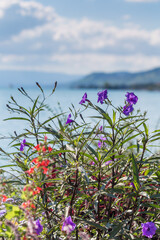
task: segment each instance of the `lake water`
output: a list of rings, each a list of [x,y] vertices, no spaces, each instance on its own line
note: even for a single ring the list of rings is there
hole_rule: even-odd
[[[3,121],[3,119],[15,116],[9,113],[6,106],[7,103],[10,99],[11,94],[19,104],[27,106],[28,102],[26,98],[16,89],[5,89],[0,89],[0,125],[1,133],[0,131],[1,136],[6,136],[16,130],[19,135],[25,127],[24,125],[24,121]],[[58,101],[65,112],[69,113],[69,107],[71,107],[71,103],[73,103],[76,109],[83,108],[79,103],[85,91],[86,93],[87,91],[88,97],[93,103],[97,103],[97,94],[98,90],[72,89],[56,89],[55,93],[47,99],[47,102],[54,111],[57,111],[54,109],[58,109],[57,105]],[[160,128],[160,113],[159,109],[160,99],[160,91],[142,91],[138,90],[133,92],[138,96],[138,103],[134,106],[135,110],[140,109],[142,112],[147,111],[147,117],[149,118],[148,122],[151,131],[156,130],[154,129]],[[124,106],[124,101],[127,90],[108,90],[108,96],[109,98],[115,106]],[[36,98],[40,94],[40,90],[38,89],[27,89],[28,94],[34,98]],[[0,139],[0,147],[7,148],[8,140]],[[42,116],[42,120],[46,120],[48,118],[48,114],[45,112]],[[48,95],[51,93],[51,89],[46,89],[44,94]],[[88,116],[92,115],[92,111],[87,111]]]

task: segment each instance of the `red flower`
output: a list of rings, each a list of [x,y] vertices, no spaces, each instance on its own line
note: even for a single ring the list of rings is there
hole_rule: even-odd
[[[38,187],[37,187],[35,191],[33,191],[33,195],[39,194],[40,192],[41,190],[42,192],[42,188]]]
[[[29,175],[33,173],[34,173],[34,168],[36,167],[33,167],[28,170],[24,172],[28,173]]]
[[[43,173],[46,174],[48,170],[47,168],[43,167],[43,171],[44,169]]]
[[[35,205],[32,203],[31,206],[31,208],[36,209]]]
[[[42,148],[43,153],[44,152],[46,152],[46,149],[44,145]]]
[[[47,166],[49,165],[50,161],[48,159],[43,161],[42,162],[42,166],[48,167]]]
[[[48,149],[49,153],[50,152],[54,149],[49,146]]]
[[[38,145],[34,147],[37,151],[40,151],[41,150],[40,145],[39,143]]]
[[[8,197],[5,195],[1,195],[3,196],[2,201],[2,202],[6,202],[6,201]]]
[[[38,169],[41,165],[42,166],[47,167],[49,165],[50,161],[48,160],[43,160],[40,164],[40,161],[37,166]]]
[[[34,158],[31,162],[35,163],[36,165],[38,162],[38,158]]]
[[[35,205],[29,200],[26,202],[22,203],[22,207],[25,208],[30,207],[34,209],[36,209]]]
[[[37,190],[39,194],[40,192],[41,190],[42,192],[42,188],[41,187],[37,187]]]

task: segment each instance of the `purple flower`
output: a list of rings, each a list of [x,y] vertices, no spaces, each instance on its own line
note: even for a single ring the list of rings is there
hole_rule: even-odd
[[[103,142],[107,139],[106,138],[101,136],[99,141],[98,142],[98,147],[101,148],[105,145],[107,145]]]
[[[93,165],[96,163],[93,161],[92,160],[90,164]]]
[[[20,147],[20,151],[24,151],[24,147],[26,146],[26,139],[24,139],[21,143]]]
[[[35,222],[35,224],[36,230],[35,228],[37,235],[41,235],[39,234],[43,231],[43,227],[40,222],[38,218]]]
[[[103,126],[100,126],[99,129],[99,131],[103,131]]]
[[[71,114],[69,114],[67,119],[66,124],[70,124],[71,123],[75,121],[71,119]]]
[[[131,113],[134,109],[132,105],[125,105],[123,108],[123,112],[126,116],[130,115],[128,114]]]
[[[103,141],[107,140],[106,139],[106,137],[102,137],[101,135],[100,139]]]
[[[6,202],[14,202],[14,199],[12,198],[8,198],[7,197]]]
[[[102,148],[103,144],[101,141],[98,141],[98,147],[101,148]]]
[[[107,99],[107,90],[105,90],[97,93],[98,97],[98,101],[96,102],[101,102],[99,103],[103,104],[104,100]]]
[[[152,222],[145,222],[147,223],[143,223],[141,224],[142,228],[142,231],[143,235],[149,238],[152,238],[155,233],[157,229],[154,223]]]
[[[105,165],[108,165],[113,162],[110,160],[106,162],[105,161]]]
[[[85,93],[82,98],[82,100],[78,103],[81,104],[85,103],[85,101],[88,101],[87,97],[87,93]]]
[[[135,186],[133,182],[131,182],[130,184],[134,189],[135,187]]]
[[[71,216],[70,216],[68,217],[67,217],[63,223],[62,230],[62,231],[66,232],[67,236],[69,234],[75,229],[76,225],[76,224],[72,222]]]
[[[127,94],[125,96],[127,97],[126,101],[130,104],[133,105],[131,104],[136,104],[138,100],[138,97],[132,92],[129,93],[128,91]]]
[[[3,217],[6,213],[7,212],[4,208],[3,210],[0,210],[0,217]]]

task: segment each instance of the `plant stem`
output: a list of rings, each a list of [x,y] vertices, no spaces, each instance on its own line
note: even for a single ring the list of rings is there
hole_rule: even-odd
[[[76,176],[74,188],[72,198],[70,204],[70,212],[69,210],[70,216],[72,216],[72,208],[73,204],[77,189],[78,185],[78,172],[79,172],[77,167],[76,172]]]
[[[97,213],[98,217],[98,221],[100,221],[101,216],[100,215],[100,195],[101,181],[101,162],[99,162],[99,167],[98,182],[98,193],[99,191],[98,200],[98,209]],[[99,228],[98,231],[97,240],[99,240],[100,239],[101,231]]]

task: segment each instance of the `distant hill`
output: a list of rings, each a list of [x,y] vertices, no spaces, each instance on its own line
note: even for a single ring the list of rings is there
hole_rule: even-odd
[[[160,90],[160,68],[157,68],[152,70],[134,73],[126,72],[119,72],[109,73],[99,72],[90,74],[84,77],[72,84],[72,87],[77,88],[102,88],[123,89],[147,89],[151,90],[158,89]]]
[[[26,71],[13,71],[7,70],[9,71],[4,70],[0,70],[0,87],[33,87],[37,85],[34,83],[38,82],[44,87],[49,87],[54,85],[55,81],[59,82],[58,83],[58,86],[68,86],[69,83],[82,77],[83,76],[77,75],[72,75],[60,73],[50,73],[46,72]]]

